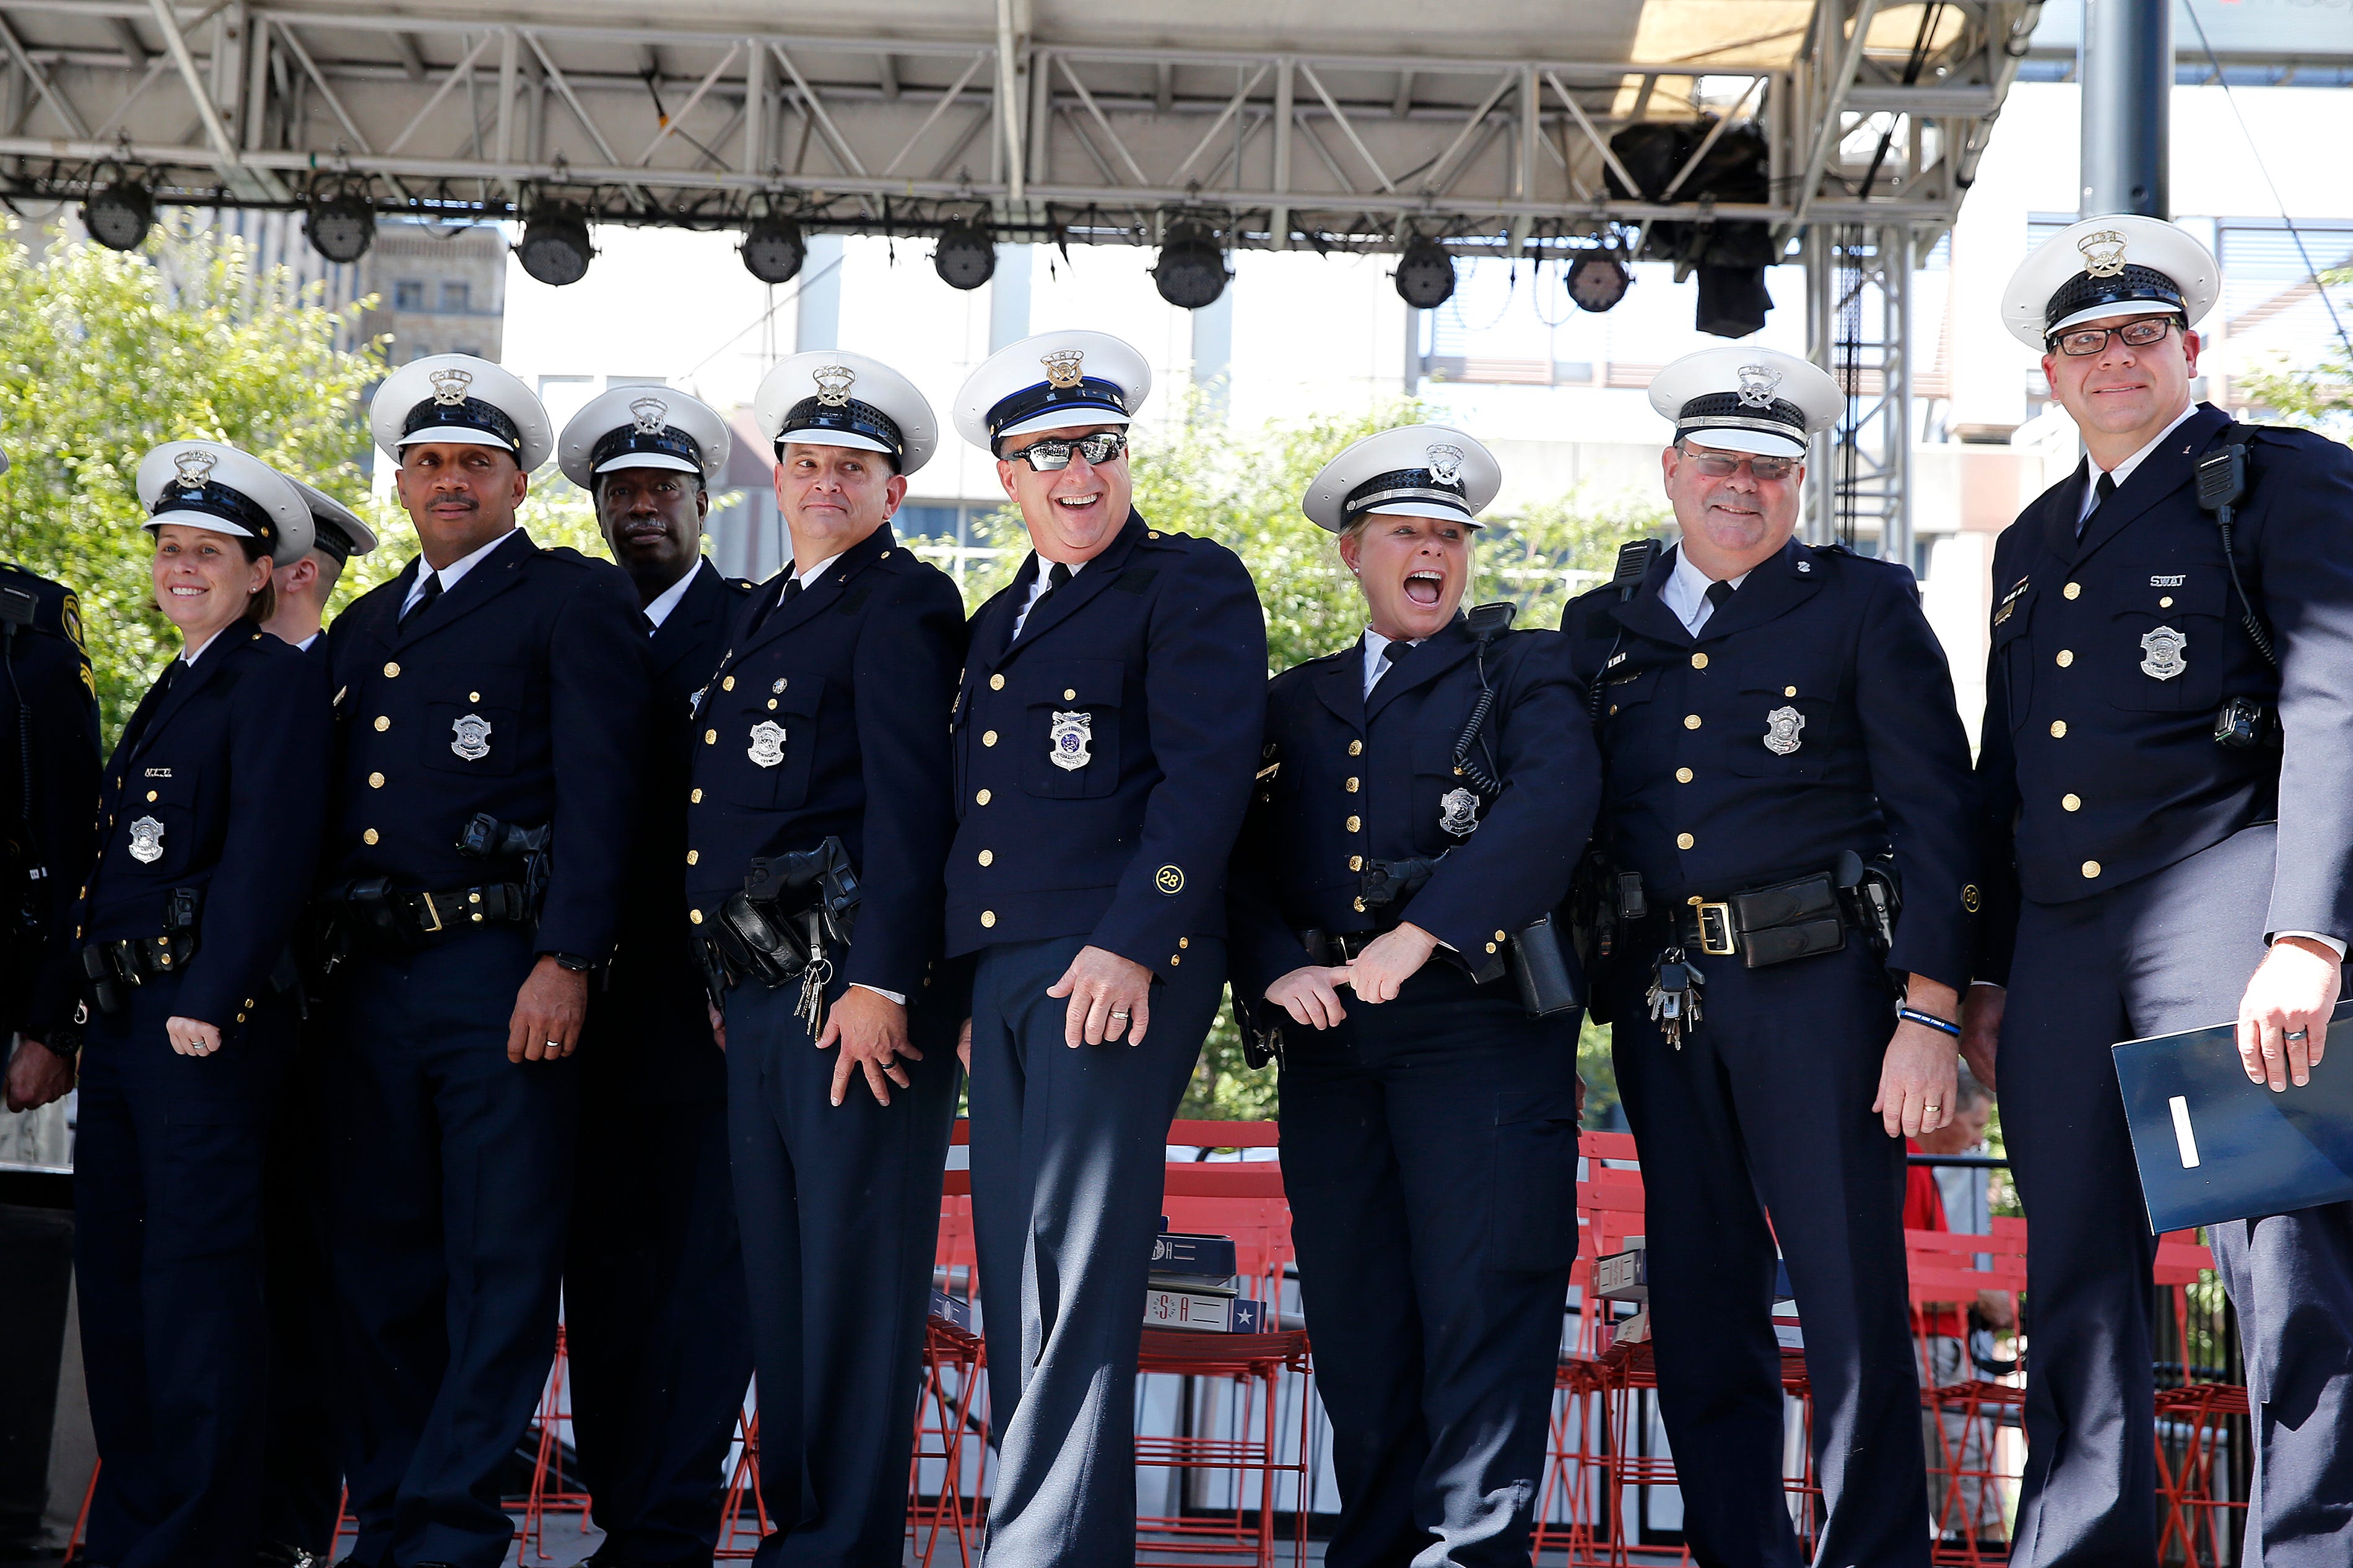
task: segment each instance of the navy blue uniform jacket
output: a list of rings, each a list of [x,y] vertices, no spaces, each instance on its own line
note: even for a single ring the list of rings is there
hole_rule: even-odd
[[[1563,901],[1600,797],[1600,764],[1580,693],[1575,688],[1565,638],[1551,630],[1510,633],[1493,641],[1486,655],[1487,678],[1497,697],[1482,731],[1492,741],[1501,795],[1479,807],[1467,837],[1448,831],[1446,795],[1471,784],[1456,772],[1452,752],[1481,694],[1472,640],[1461,616],[1384,674],[1367,699],[1363,692],[1363,642],[1288,670],[1271,680],[1259,784],[1233,863],[1231,968],[1240,994],[1256,1000],[1274,979],[1311,961],[1294,933],[1308,927],[1334,934],[1369,931],[1409,920],[1449,945],[1475,976],[1501,974],[1504,933],[1519,931]],[[1446,856],[1424,887],[1382,911],[1367,911],[1360,900],[1364,861],[1431,858]]]
[[[19,893],[26,894],[46,940],[12,948],[10,936],[0,935],[0,1039],[20,1029],[37,1036],[71,1021],[79,989],[71,961],[73,908],[80,874],[94,860],[101,757],[96,691],[81,636],[78,599],[64,585],[0,563],[0,589],[30,596],[34,624],[16,627],[5,644],[6,673],[0,680],[0,830],[7,842],[0,869],[15,877],[39,876],[28,888],[17,880],[0,881],[0,917],[13,921]]]
[[[685,889],[691,921],[710,921],[727,895],[741,890],[752,858],[808,849],[837,835],[860,874],[860,902],[849,956],[837,966],[837,987],[855,983],[915,999],[941,942],[942,869],[952,829],[947,720],[965,641],[961,597],[947,575],[899,545],[887,523],[836,560],[814,584],[780,606],[786,573],[760,586],[741,616],[695,721]]]
[[[1014,581],[972,618],[972,645],[956,704],[955,757],[958,828],[947,871],[947,949],[955,956],[988,945],[1085,934],[1089,942],[1160,973],[1177,961],[1185,937],[1225,932],[1224,879],[1257,765],[1266,688],[1264,619],[1249,574],[1233,552],[1208,540],[1149,529],[1133,511],[1113,542],[1065,584],[1038,601],[1016,642],[1008,637],[1040,566],[1034,553]]]
[[[647,750],[648,638],[633,586],[618,567],[565,549],[542,550],[519,528],[438,600],[400,626],[399,611],[419,563],[352,603],[328,633],[339,742],[327,881],[388,877],[396,889],[434,890],[514,878],[517,867],[463,856],[457,847],[461,828],[478,812],[525,828],[554,822],[553,864],[535,949],[603,961],[617,933]]]
[[[203,889],[195,955],[182,973],[174,1013],[229,1029],[265,992],[310,892],[326,819],[332,732],[325,676],[318,662],[243,620],[222,631],[159,700],[153,687],[126,729],[133,742],[118,747],[106,770],[100,809],[99,854],[75,922],[82,943],[156,937],[164,931],[167,895],[183,886]]]
[[[2311,432],[2264,426],[2250,445],[2251,492],[2236,512],[2234,551],[2242,582],[2272,629],[2283,668],[2273,670],[2242,627],[2214,518],[2196,505],[2193,468],[2228,420],[2203,405],[2144,460],[2074,537],[2087,468],[2044,492],[1998,539],[1994,564],[1995,597],[1980,760],[1990,910],[1977,978],[2000,982],[2008,976],[2018,896],[2050,904],[2091,896],[2186,858],[2255,822],[2278,817],[2278,852],[2266,931],[2353,935],[2353,452]],[[2232,695],[2275,705],[2285,732],[2284,749],[2226,750],[2211,739],[2215,710]]]
[[[1900,566],[1793,541],[1753,570],[1694,638],[1660,596],[1675,555],[1662,551],[1630,600],[1605,587],[1575,599],[1564,613],[1580,684],[1603,681],[1597,732],[1607,769],[1600,843],[1616,869],[1639,871],[1653,911],[1702,893],[1712,899],[1831,868],[1842,849],[1867,856],[1893,848],[1904,905],[1887,966],[1961,988],[1968,983],[1979,894],[1974,867],[1976,800],[1968,746],[1945,656],[1923,614],[1912,574]],[[1803,721],[1794,731],[1773,716],[1787,708]],[[1798,743],[1779,753],[1765,742],[1778,734]]]

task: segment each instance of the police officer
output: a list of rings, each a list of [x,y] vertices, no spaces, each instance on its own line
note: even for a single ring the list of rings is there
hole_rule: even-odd
[[[751,1375],[751,1352],[727,1159],[724,1069],[687,931],[681,889],[691,707],[717,666],[725,637],[754,585],[723,576],[700,552],[709,478],[723,470],[731,441],[725,422],[699,400],[661,386],[617,387],[592,400],[564,428],[556,452],[563,472],[593,497],[605,542],[634,584],[653,668],[654,695],[644,797],[650,809],[636,851],[615,960],[603,988],[592,993],[581,1052],[582,1119],[564,1294],[580,1472],[605,1539],[590,1561],[600,1568],[709,1563],[719,1533],[724,1479],[722,1466]]]
[[[276,608],[265,630],[324,660],[326,653],[322,629],[326,605],[350,558],[372,553],[379,542],[374,530],[349,507],[320,489],[289,476],[311,510],[314,537],[312,546],[302,557],[272,573]]]
[[[16,1037],[6,1070],[5,1100],[9,1111],[26,1111],[60,1098],[72,1088],[80,1032],[78,984],[72,980],[69,915],[76,885],[70,879],[96,855],[95,811],[101,765],[95,686],[83,640],[79,599],[70,589],[10,563],[0,562],[0,1042]],[[10,466],[0,450],[0,475]]]
[[[1448,1563],[1523,1563],[1542,1474],[1576,1223],[1577,1009],[1562,994],[1532,1017],[1510,975],[1515,937],[1563,902],[1600,795],[1599,762],[1561,637],[1549,630],[1512,633],[1493,608],[1461,616],[1478,516],[1500,488],[1500,469],[1487,447],[1459,429],[1419,425],[1366,437],[1327,463],[1304,495],[1306,515],[1338,536],[1338,552],[1363,591],[1369,622],[1363,637],[1271,682],[1260,788],[1233,861],[1233,984],[1282,1035],[1284,1170],[1343,1510],[1325,1557],[1334,1566],[1407,1563],[1435,1544]]]
[[[141,462],[136,484],[156,545],[153,574],[156,602],[184,643],[132,716],[107,769],[100,812],[100,852],[83,887],[75,930],[90,1011],[77,1119],[76,1265],[90,1411],[102,1467],[89,1512],[88,1555],[114,1568],[252,1568],[258,1545],[267,1346],[262,1217],[266,1134],[296,1017],[290,940],[310,887],[323,825],[332,738],[324,668],[261,630],[271,611],[271,574],[311,546],[310,512],[292,485],[259,459],[227,445],[187,440],[158,447]]]
[[[1662,461],[1680,540],[1638,574],[1573,601],[1565,615],[1607,767],[1599,846],[1614,927],[1593,1010],[1612,1023],[1617,1077],[1643,1158],[1651,1313],[1662,1405],[1683,1486],[1688,1539],[1703,1562],[1792,1568],[1801,1561],[1784,1495],[1780,1361],[1768,1315],[1778,1241],[1799,1310],[1813,1402],[1812,1450],[1826,1507],[1815,1562],[1924,1565],[1929,1536],[1901,1226],[1905,1137],[1950,1119],[1955,1096],[1957,989],[1966,984],[1972,910],[1969,758],[1945,660],[1905,568],[1793,540],[1807,437],[1832,423],[1843,400],[1826,373],[1773,350],[1730,345],[1685,356],[1659,373],[1649,395],[1676,433]]]
[[[1215,543],[1152,528],[1132,507],[1127,429],[1149,389],[1148,366],[1130,345],[1100,331],[1058,331],[1008,345],[975,370],[957,395],[958,432],[997,457],[999,482],[1020,510],[1034,549],[1012,582],[977,612],[955,720],[957,834],[947,862],[947,952],[976,955],[970,1040],[972,1161],[979,1276],[987,1295],[993,1430],[1001,1452],[986,1548],[997,1565],[1126,1562],[1134,1551],[1133,1384],[1151,1247],[1157,1228],[1166,1134],[1226,978],[1223,877],[1250,792],[1264,703],[1264,620],[1246,569]]]
[[[760,1544],[760,1564],[896,1563],[902,1551],[915,1394],[956,1079],[954,1042],[963,1011],[940,969],[941,872],[952,828],[946,718],[965,644],[961,599],[949,577],[897,542],[888,521],[938,441],[934,412],[914,386],[884,364],[859,354],[822,351],[786,358],[762,380],[754,411],[776,454],[775,491],[791,539],[792,559],[738,620],[696,715],[684,872],[689,922],[726,1025],[730,1142],[757,1360],[763,1496],[776,1530]],[[753,921],[793,931],[803,944],[788,952],[762,940]],[[854,877],[856,906],[829,925],[814,902],[847,896]],[[811,861],[830,850],[837,858],[829,880]]]
[[[2189,395],[2202,344],[2192,328],[2217,299],[2220,268],[2200,242],[2159,219],[2109,216],[2073,225],[2041,246],[2015,273],[2002,302],[2006,326],[2039,349],[2052,394],[2078,424],[2089,460],[2031,504],[1997,542],[1988,696],[1980,758],[1993,900],[1965,1039],[1978,1076],[2000,1088],[2007,1147],[2032,1229],[2029,1454],[2014,1537],[2020,1563],[2140,1561],[2157,1552],[2147,1296],[2153,1251],[2109,1047],[2119,1040],[2214,1025],[2235,1011],[2248,1077],[2282,1091],[2318,1070],[2353,915],[2353,799],[2342,774],[2353,737],[2345,695],[2353,679],[2353,455],[2306,431],[2242,426]],[[2271,1565],[2344,1563],[2353,1552],[2353,1203],[2209,1227],[2242,1334],[2258,1461],[2248,1531],[2251,1559]],[[2247,483],[2226,532],[2199,501],[2199,464],[2242,452]]]
[[[340,739],[323,908],[340,959],[322,993],[339,1134],[333,1249],[358,1436],[347,1466],[359,1563],[383,1568],[494,1568],[509,1548],[512,1527],[499,1505],[500,1474],[537,1400],[551,1362],[575,1150],[578,1080],[574,1063],[592,971],[609,956],[625,893],[649,682],[644,622],[628,577],[612,564],[536,545],[513,519],[552,437],[539,400],[508,371],[470,355],[434,355],[400,366],[375,393],[370,423],[419,536],[422,557],[340,614],[328,636]]]

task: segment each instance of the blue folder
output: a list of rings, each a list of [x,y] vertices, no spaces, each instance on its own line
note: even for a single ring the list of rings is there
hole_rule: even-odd
[[[2322,1063],[2311,1072],[2309,1084],[2275,1092],[2247,1079],[2236,1046],[2233,1024],[2119,1043],[2113,1049],[2152,1231],[2157,1234],[2295,1210],[2353,1197],[2353,1000],[2336,1006]]]

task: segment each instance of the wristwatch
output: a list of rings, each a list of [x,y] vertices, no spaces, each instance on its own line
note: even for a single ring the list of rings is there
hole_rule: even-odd
[[[596,965],[592,960],[570,953],[556,952],[549,954],[565,970],[576,973],[585,973],[594,969]]]

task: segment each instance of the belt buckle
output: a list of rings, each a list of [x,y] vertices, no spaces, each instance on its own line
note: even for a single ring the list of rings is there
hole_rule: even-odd
[[[420,934],[428,935],[439,933],[444,928],[444,922],[430,891],[420,891],[418,895],[432,922],[420,928]]]
[[[1729,902],[1709,902],[1694,898],[1692,901],[1696,915],[1702,952],[1716,956],[1731,956],[1736,952]]]

